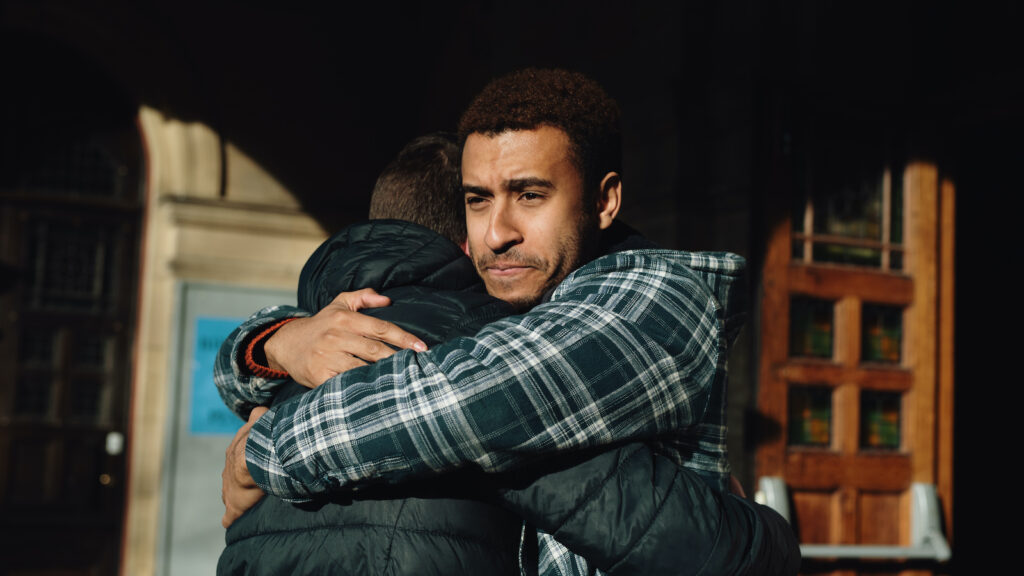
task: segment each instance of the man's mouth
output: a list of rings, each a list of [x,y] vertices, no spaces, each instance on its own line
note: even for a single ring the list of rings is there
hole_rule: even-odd
[[[485,265],[485,270],[490,274],[500,277],[506,276],[510,276],[529,270],[531,267],[525,264],[510,262],[498,262]]]
[[[488,253],[475,258],[475,263],[480,275],[495,278],[506,278],[510,279],[533,270],[545,270],[545,264],[543,260],[530,256],[513,248],[503,254]]]

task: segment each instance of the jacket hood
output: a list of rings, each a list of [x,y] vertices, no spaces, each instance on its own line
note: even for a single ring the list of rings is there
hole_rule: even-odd
[[[740,330],[749,319],[749,297],[746,259],[738,255],[726,252],[680,252],[680,257],[686,259],[685,264],[703,279],[719,304],[725,339],[731,347]]]
[[[321,244],[308,260],[301,272],[297,298],[299,307],[315,313],[330,303],[338,293],[372,287],[381,292],[392,288],[413,285],[437,290],[454,291],[473,290],[482,291],[482,283],[471,262],[458,246],[428,228],[402,220],[381,219],[357,223],[342,230]]]
[[[696,273],[706,283],[712,294],[719,303],[725,338],[729,345],[733,344],[740,330],[748,320],[749,312],[749,301],[747,271],[747,261],[742,257],[730,252],[701,252],[671,251],[671,255]],[[610,228],[601,233],[601,254],[607,254],[626,251],[659,249],[660,248],[629,225],[619,220],[615,220]]]

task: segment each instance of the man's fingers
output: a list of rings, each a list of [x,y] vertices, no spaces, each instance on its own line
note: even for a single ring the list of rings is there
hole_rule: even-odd
[[[344,345],[340,348],[345,350],[356,359],[371,363],[390,356],[395,353],[395,349],[387,344],[376,336],[379,332],[374,335],[368,335],[356,332],[339,335],[339,341]],[[386,327],[381,337],[389,333]],[[345,371],[339,369],[339,373]]]
[[[393,324],[355,311],[361,308],[387,305],[391,300],[369,289],[339,294],[332,303],[310,318],[292,320],[279,328],[264,344],[263,349],[270,368],[287,372],[293,380],[309,388],[315,388],[330,378],[349,369],[386,358],[393,354],[395,349],[411,349],[424,352],[427,348],[423,341]]]
[[[339,306],[351,311],[357,311],[364,308],[373,308],[382,307],[390,305],[390,298],[379,294],[372,288],[367,288],[351,292],[341,292],[330,304]]]
[[[227,529],[241,514],[222,494],[222,499],[224,500],[225,508],[225,513],[223,514],[221,523],[223,528]]]
[[[368,361],[375,361],[393,354],[394,350],[387,346],[377,345],[383,343],[399,348],[410,349],[418,351],[424,351],[428,348],[420,339],[390,322],[357,313],[353,315],[351,326],[354,332],[365,337],[365,342],[355,344],[360,347],[360,354],[354,354]],[[365,357],[362,353],[368,354]]]
[[[424,352],[427,348],[425,344],[417,337],[403,330],[392,323],[356,312],[361,309],[386,306],[390,304],[390,299],[376,293],[373,289],[368,288],[356,291],[340,293],[330,305],[342,309],[337,311],[338,318],[334,324],[346,326],[348,330],[399,348],[406,348]],[[355,354],[368,361],[375,361],[391,355],[391,353],[371,353],[369,357]]]
[[[315,389],[330,379],[337,375],[353,368],[367,365],[367,363],[355,357],[348,356],[344,358],[339,358],[335,365],[335,369],[327,369],[313,372],[310,381],[296,381],[300,384],[310,389]]]
[[[263,492],[255,483],[248,470],[245,458],[245,447],[250,429],[256,421],[269,410],[265,407],[260,406],[253,409],[247,422],[239,429],[226,450],[225,468],[222,473],[222,501],[225,507],[225,512],[222,518],[222,526],[226,529],[239,517],[256,503],[263,496]]]
[[[237,505],[229,499],[225,502],[225,512],[222,518],[222,526],[226,529],[236,520],[257,503],[265,495],[259,488],[250,488],[235,492],[232,498],[238,500]]]

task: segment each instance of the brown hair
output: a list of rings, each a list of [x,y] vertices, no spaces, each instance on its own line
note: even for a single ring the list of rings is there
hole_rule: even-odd
[[[461,180],[460,169],[461,150],[454,134],[439,132],[417,138],[407,144],[382,172],[378,178],[371,197],[369,215],[370,219],[391,218],[413,222],[431,229],[460,245],[466,238],[465,207],[460,185]]]

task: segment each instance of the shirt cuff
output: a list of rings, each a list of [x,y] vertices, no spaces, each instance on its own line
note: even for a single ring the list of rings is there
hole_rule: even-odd
[[[264,346],[267,340],[279,329],[285,324],[297,318],[292,317],[281,320],[271,325],[254,337],[246,345],[244,351],[245,366],[252,376],[268,379],[284,379],[290,377],[287,372],[270,368],[265,353]]]

